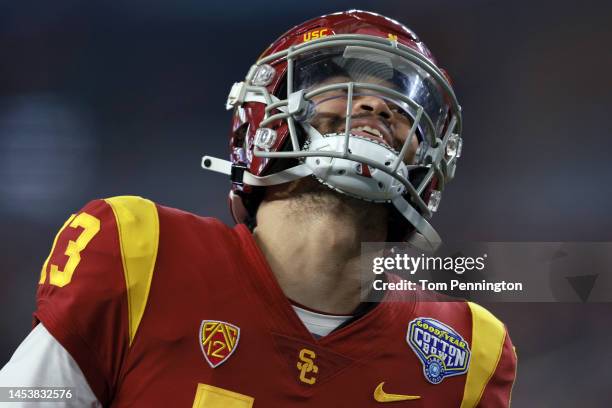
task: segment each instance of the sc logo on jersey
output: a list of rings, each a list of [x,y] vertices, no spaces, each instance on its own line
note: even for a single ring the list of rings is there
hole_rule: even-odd
[[[467,342],[452,328],[432,318],[420,317],[409,322],[407,334],[407,342],[422,363],[425,377],[431,384],[439,384],[446,377],[465,374],[468,368],[471,353]]]
[[[312,385],[316,382],[316,376],[315,376],[318,372],[318,366],[313,363],[316,358],[316,354],[313,350],[305,349],[300,350],[299,356],[299,360],[301,360],[297,362],[297,368],[300,372],[300,381],[307,384]],[[309,376],[309,373],[313,373],[313,374]]]

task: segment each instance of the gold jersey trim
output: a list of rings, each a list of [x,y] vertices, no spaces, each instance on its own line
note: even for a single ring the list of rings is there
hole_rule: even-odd
[[[466,380],[461,408],[471,408],[477,406],[489,381],[496,369],[502,354],[506,333],[503,323],[497,319],[494,315],[484,308],[472,302],[467,302],[472,315],[472,325],[471,358]]]
[[[198,383],[196,394],[192,408],[251,408],[254,402],[254,398],[250,396],[210,385]]]
[[[136,196],[119,196],[106,199],[105,200],[112,208],[119,233],[119,238],[123,268],[127,292],[129,328],[129,344],[132,344],[146,307],[158,250],[159,236],[159,220],[156,206],[152,201]]]

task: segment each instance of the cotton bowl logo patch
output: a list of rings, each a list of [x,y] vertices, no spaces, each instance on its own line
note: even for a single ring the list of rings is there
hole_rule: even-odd
[[[227,360],[233,353],[237,347],[240,333],[240,328],[232,324],[221,321],[209,320],[203,320],[199,332],[199,340],[202,351],[206,360],[212,368],[215,368]]]
[[[470,357],[470,350],[466,341],[452,328],[432,318],[420,317],[409,322],[407,337],[407,341],[422,363],[425,377],[431,384],[438,384],[446,377],[465,374],[468,368]]]

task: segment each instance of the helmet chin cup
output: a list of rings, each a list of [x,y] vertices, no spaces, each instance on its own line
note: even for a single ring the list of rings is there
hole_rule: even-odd
[[[347,138],[345,133],[311,137],[306,147],[306,151],[321,154],[321,156],[309,156],[305,157],[305,163],[311,170],[313,175],[321,182],[342,193],[368,201],[377,202],[389,202],[405,193],[405,188],[393,173],[405,179],[409,176],[407,167],[402,162],[394,172],[392,166],[397,160],[397,153],[385,144],[371,139],[351,134]],[[345,146],[348,140],[348,150]],[[331,156],[323,156],[327,153]]]

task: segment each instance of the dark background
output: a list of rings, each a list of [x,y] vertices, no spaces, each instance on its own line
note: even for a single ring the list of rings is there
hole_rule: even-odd
[[[29,332],[37,280],[54,235],[68,215],[91,199],[126,194],[142,195],[160,203],[231,221],[226,206],[228,182],[223,176],[199,170],[203,153],[226,157],[229,114],[223,108],[231,83],[242,80],[251,63],[275,37],[297,23],[324,13],[351,8],[371,9],[399,20],[415,30],[451,74],[464,111],[465,147],[455,180],[447,189],[434,224],[445,239],[483,241],[612,241],[610,203],[612,195],[610,154],[612,74],[612,3],[604,1],[561,1],[409,0],[276,2],[270,0],[221,2],[145,0],[116,2],[63,0],[0,2],[0,318],[0,366]],[[603,407],[612,405],[609,366],[612,362],[612,304],[496,304],[489,307],[507,324],[519,354],[519,373],[512,400],[517,407]]]

